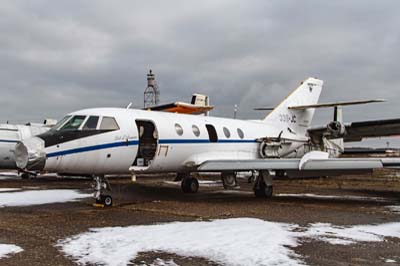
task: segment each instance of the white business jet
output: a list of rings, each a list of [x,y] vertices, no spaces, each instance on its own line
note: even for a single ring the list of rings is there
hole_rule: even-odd
[[[198,180],[189,174],[197,172],[220,172],[225,188],[236,187],[236,173],[252,170],[255,176],[254,189],[256,197],[272,197],[272,180],[271,173],[281,176],[310,176],[368,172],[372,169],[398,165],[398,161],[394,159],[335,158],[343,151],[343,140],[360,140],[365,137],[388,136],[400,133],[400,120],[385,120],[353,123],[345,125],[341,121],[341,106],[352,104],[376,102],[381,100],[344,102],[325,104],[317,104],[322,89],[323,81],[313,78],[308,78],[262,120],[241,120],[155,111],[114,108],[104,108],[88,109],[70,113],[48,132],[17,143],[15,152],[17,165],[21,170],[54,172],[62,174],[92,175],[97,183],[96,200],[108,206],[112,204],[112,197],[102,192],[108,182],[103,176],[110,174],[176,172],[181,179],[182,190],[187,193],[195,193],[199,187]],[[314,129],[310,128],[315,108],[335,107],[335,119],[326,126]]]

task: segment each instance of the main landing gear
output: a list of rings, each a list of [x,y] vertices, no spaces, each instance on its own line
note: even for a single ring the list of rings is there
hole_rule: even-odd
[[[253,190],[256,197],[265,198],[271,198],[273,194],[272,177],[268,171],[254,171],[251,178],[254,178],[254,183]],[[193,177],[188,174],[180,174],[178,175],[181,180],[181,188],[184,193],[196,193],[199,188],[199,183],[197,178]],[[238,184],[236,177],[233,173],[224,173],[221,175],[223,182],[224,188],[226,189],[233,188],[237,188]]]
[[[197,179],[193,177],[189,176],[182,178],[181,185],[182,191],[185,193],[195,193],[198,191],[199,187],[199,183]]]
[[[25,179],[36,178],[38,174],[36,172],[22,171],[18,173],[22,173],[21,176],[22,179]]]
[[[221,172],[221,177],[224,189],[235,189],[239,188],[238,186],[238,182],[236,176],[237,175],[233,172],[223,172],[222,174]]]
[[[269,172],[270,171],[260,171],[258,176],[256,177],[253,189],[256,197],[265,198],[271,198],[273,193],[272,178],[272,177]]]
[[[93,186],[94,192],[94,197],[96,201],[96,204],[108,207],[112,206],[113,202],[112,197],[109,195],[104,193],[105,190],[110,192],[111,191],[111,187],[109,182],[106,177],[102,176],[94,176],[94,182],[95,182]]]

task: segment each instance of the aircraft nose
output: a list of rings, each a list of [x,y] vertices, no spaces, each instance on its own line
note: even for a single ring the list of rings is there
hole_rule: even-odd
[[[19,169],[29,170],[36,171],[40,171],[44,169],[45,164],[46,160],[45,145],[44,141],[40,138],[36,137],[30,138],[17,143],[15,147],[15,154],[16,164]]]

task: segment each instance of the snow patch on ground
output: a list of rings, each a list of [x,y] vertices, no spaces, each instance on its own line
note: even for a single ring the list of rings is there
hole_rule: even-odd
[[[14,245],[6,244],[0,244],[0,259],[5,258],[6,258],[12,255],[23,251],[23,249],[18,246]]]
[[[75,190],[61,189],[55,190],[48,190],[26,191],[6,193],[0,193],[0,208],[3,207],[26,206],[33,205],[37,205],[53,203],[67,202],[76,201],[83,198],[91,197],[91,194],[84,194],[79,192]]]
[[[302,241],[312,239],[322,241],[336,245],[348,245],[360,242],[383,241],[385,237],[393,237],[400,238],[400,222],[375,225],[338,226],[326,223],[317,223],[304,227],[292,224],[270,222],[252,218],[235,218],[219,220],[192,222],[177,222],[165,224],[119,227],[112,227],[92,229],[88,232],[59,241],[58,245],[66,255],[72,257],[81,265],[92,264],[108,265],[113,266],[126,265],[131,261],[141,252],[155,252],[160,251],[175,254],[186,257],[203,257],[220,264],[227,265],[300,265],[305,264],[295,252],[289,248],[299,246]]]
[[[113,227],[93,229],[88,232],[60,241],[58,245],[62,248],[63,252],[77,260],[80,265],[95,264],[115,266],[126,265],[137,256],[139,252],[161,251],[187,257],[203,257],[222,264],[237,265],[303,265],[298,256],[289,248],[297,245],[296,234],[291,229],[296,226],[282,223],[276,223],[250,218],[237,218],[235,219],[216,220],[208,222],[177,222],[164,224],[122,227]]]
[[[384,201],[388,201],[383,198],[375,197],[353,196],[349,195],[319,195],[310,193],[290,194],[281,193],[274,196],[285,197],[299,197],[317,199],[337,199],[356,200],[364,200]]]
[[[394,223],[389,223],[374,225],[359,225],[346,227],[344,226],[337,226],[327,223],[320,223],[312,224],[304,234],[304,237],[317,239],[323,241],[327,242],[331,244],[339,244],[343,245],[354,244],[357,242],[372,242],[383,241],[385,237],[393,237],[400,238],[400,225],[399,221]]]
[[[390,206],[386,206],[386,208],[387,208],[391,211],[395,213],[400,213],[400,205],[394,205]]]
[[[0,188],[0,192],[6,192],[19,191],[22,189],[18,188]]]
[[[165,261],[159,258],[157,258],[153,263],[148,266],[180,266],[173,261],[174,260],[169,260]],[[146,264],[142,264],[141,266],[147,266]]]

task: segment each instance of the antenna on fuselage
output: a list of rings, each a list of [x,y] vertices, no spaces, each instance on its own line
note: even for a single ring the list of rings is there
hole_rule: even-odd
[[[238,106],[236,103],[234,106],[234,111],[233,118],[236,119],[238,110]]]
[[[152,106],[158,105],[159,103],[160,92],[157,84],[155,80],[155,75],[153,74],[151,69],[150,69],[148,74],[147,75],[147,86],[144,92],[144,107],[145,109]]]

